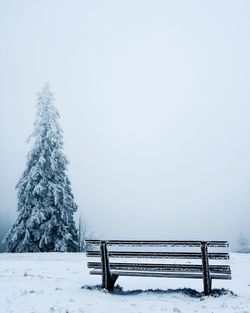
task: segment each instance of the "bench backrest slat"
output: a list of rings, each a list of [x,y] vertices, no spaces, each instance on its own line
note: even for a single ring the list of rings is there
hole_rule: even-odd
[[[108,245],[109,246],[141,246],[150,247],[155,246],[160,247],[200,247],[201,241],[168,241],[160,240],[156,241],[152,240],[143,240],[145,241],[137,240],[105,240],[105,241]],[[228,241],[207,241],[208,248],[209,247],[216,247],[227,248],[229,245]],[[101,241],[102,240],[86,240],[87,245],[88,244],[95,245],[100,245]]]
[[[118,258],[157,258],[162,259],[160,258],[171,259],[201,259],[201,253],[197,252],[192,253],[186,252],[158,252],[146,251],[141,252],[117,251],[109,251],[109,257]],[[229,258],[229,254],[227,253],[208,253],[209,259],[216,260],[228,260]],[[88,257],[100,257],[101,255],[100,251],[88,251],[87,254]]]

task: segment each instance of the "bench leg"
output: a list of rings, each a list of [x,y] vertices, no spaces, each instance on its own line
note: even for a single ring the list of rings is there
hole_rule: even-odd
[[[114,287],[114,285],[118,277],[118,275],[115,275],[111,274],[109,264],[109,260],[108,255],[107,246],[105,241],[102,241],[100,246],[101,254],[102,272],[102,287],[107,290],[111,292],[113,291]]]
[[[207,246],[207,242],[201,242],[201,251],[202,259],[203,277],[204,294],[208,295],[211,293],[212,281],[210,274],[209,266],[208,253]]]

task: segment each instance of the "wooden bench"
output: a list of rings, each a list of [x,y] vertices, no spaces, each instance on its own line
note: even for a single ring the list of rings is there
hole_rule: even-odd
[[[229,259],[229,253],[224,251],[229,245],[227,241],[160,241],[116,240],[86,240],[87,246],[86,256],[100,259],[97,261],[92,261],[87,263],[91,275],[102,275],[102,287],[109,291],[113,291],[115,282],[119,276],[165,277],[170,278],[184,278],[203,279],[204,295],[210,295],[213,279],[231,279],[231,271],[229,265],[221,264],[216,264],[210,265],[210,260],[215,260],[217,263]],[[156,263],[144,262],[134,262],[135,257],[137,259],[159,259],[162,261]],[[110,258],[118,258],[120,262],[110,262]],[[126,258],[134,259],[129,262],[124,262]],[[224,252],[214,251],[219,248]],[[181,262],[175,260],[183,260]],[[171,265],[168,261],[171,260]]]

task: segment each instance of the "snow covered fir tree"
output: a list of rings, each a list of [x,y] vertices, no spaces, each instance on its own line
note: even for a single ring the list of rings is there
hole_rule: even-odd
[[[18,192],[18,204],[17,208],[18,214],[16,221],[9,231],[4,240],[7,246],[7,252],[50,252],[54,251],[63,252],[73,252],[78,251],[78,235],[73,215],[77,210],[77,206],[74,200],[69,179],[66,173],[68,161],[63,153],[63,141],[62,130],[58,124],[59,114],[53,104],[54,98],[51,92],[48,84],[46,84],[38,95],[37,108],[37,116],[34,125],[34,131],[30,138],[33,139],[33,147],[28,155],[27,160],[26,168],[19,181],[16,187]]]

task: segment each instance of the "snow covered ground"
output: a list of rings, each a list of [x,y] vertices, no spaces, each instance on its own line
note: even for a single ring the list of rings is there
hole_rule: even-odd
[[[100,276],[89,276],[86,264],[86,258],[84,254],[55,253],[13,254],[0,254],[0,313],[44,313],[48,312],[73,313],[90,313],[101,312],[105,313],[118,312],[134,313],[159,312],[203,312],[250,313],[250,254],[240,254],[232,253],[230,262],[233,279],[229,281],[213,281],[213,288],[223,288],[231,290],[235,295],[229,293],[218,296],[203,297],[198,293],[193,292],[184,288],[190,288],[202,292],[202,280],[178,279],[152,278],[119,277],[118,284],[123,287],[123,291],[118,290],[115,295],[101,291],[97,288],[89,289],[85,286],[95,286],[100,283]],[[151,291],[144,291],[148,289],[154,289]]]

